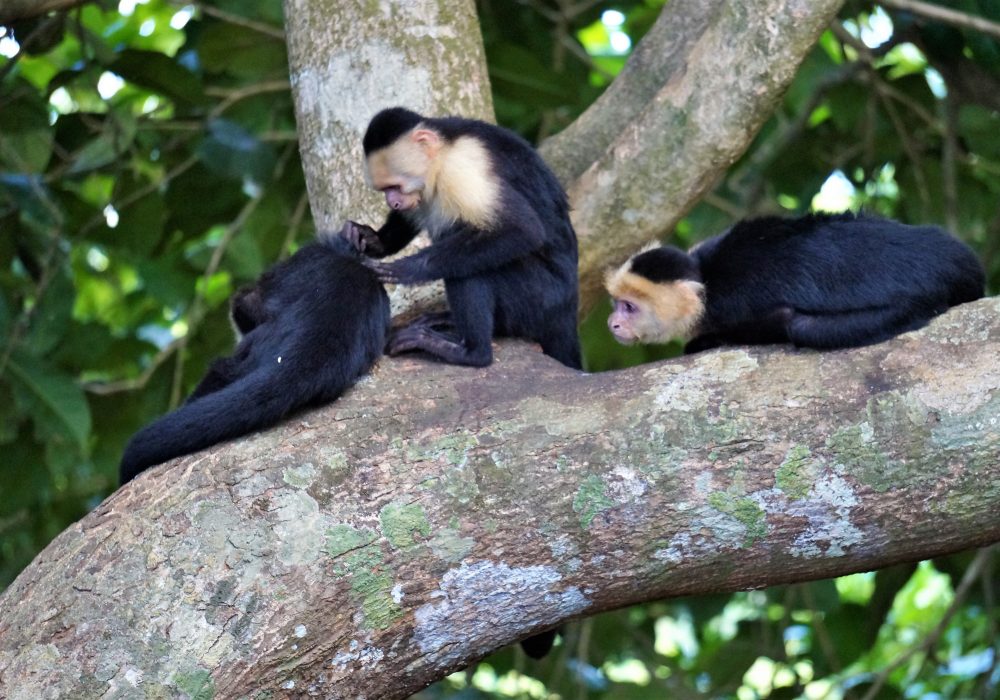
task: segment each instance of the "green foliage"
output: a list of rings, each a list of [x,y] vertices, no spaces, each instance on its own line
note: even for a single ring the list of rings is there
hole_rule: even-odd
[[[8,583],[49,540],[112,492],[122,446],[135,429],[183,400],[212,358],[232,348],[224,301],[230,293],[312,234],[297,146],[279,1],[218,0],[198,10],[162,0],[148,0],[123,16],[105,2],[9,27],[22,51],[0,65],[0,492],[0,586]],[[419,694],[423,698],[858,697],[878,685],[877,697],[992,697],[998,685],[995,556],[966,554],[837,580],[648,604],[571,624],[553,654],[536,664],[511,647]],[[803,212],[815,206],[862,207],[910,221],[944,223],[977,248],[988,268],[991,291],[1000,288],[1000,154],[997,144],[1000,42],[984,34],[853,1],[841,13],[845,32],[826,32],[754,144],[711,193],[664,239],[686,246],[719,232],[739,217],[768,212]],[[479,2],[498,120],[537,142],[579,117],[621,69],[629,52],[658,17],[663,0],[626,0],[614,3]],[[589,370],[600,371],[674,356],[680,347],[624,348],[610,340],[603,303],[580,329]],[[375,625],[387,592],[383,579],[360,577],[351,583]],[[575,501],[584,527],[604,506],[602,484],[585,483]],[[745,504],[717,500],[717,506],[748,526],[748,544],[760,533],[759,513]],[[204,669],[177,677],[177,686],[191,697],[211,697],[215,689]],[[997,3],[963,0],[949,6],[998,21]],[[865,37],[888,17],[891,25],[883,44],[864,49],[850,35]],[[783,486],[800,495],[792,452]],[[399,530],[399,541],[423,538],[419,522]],[[983,582],[962,588],[961,580],[976,565]],[[331,557],[346,547],[330,543]]]
[[[0,477],[6,485],[0,505],[0,583],[7,583],[51,537],[86,512],[116,486],[118,460],[127,437],[142,424],[177,404],[194,385],[211,357],[229,351],[233,340],[224,316],[228,294],[311,234],[295,137],[279,0],[258,3],[244,23],[232,3],[214,4],[227,12],[224,20],[160,0],[136,5],[130,16],[92,3],[69,13],[15,25],[4,32],[24,44],[0,69],[0,230],[0,447],[4,454]]]

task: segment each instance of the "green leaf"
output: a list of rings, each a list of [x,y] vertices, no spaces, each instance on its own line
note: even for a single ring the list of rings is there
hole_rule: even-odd
[[[275,161],[275,155],[272,147],[260,141],[252,134],[233,122],[222,119],[215,119],[210,122],[208,134],[197,149],[199,157],[207,168],[223,176],[241,180],[245,178],[261,184],[269,178]]]
[[[203,88],[199,77],[169,57],[160,52],[127,49],[109,66],[109,70],[117,74],[125,80],[165,96],[186,107],[202,103],[205,99]]]
[[[166,226],[168,230],[179,229],[188,237],[201,236],[213,226],[221,222],[231,220],[238,212],[240,207],[247,199],[242,190],[242,183],[230,178],[223,178],[200,163],[171,181],[166,192],[165,201],[169,214]]]
[[[0,202],[7,201],[15,205],[25,220],[43,229],[53,229],[61,225],[63,217],[62,213],[51,197],[51,193],[43,179],[37,175],[9,173],[0,173]]]
[[[6,374],[10,381],[16,402],[20,410],[31,417],[34,422],[36,436],[42,441],[70,438],[80,452],[85,452],[91,426],[91,418],[88,404],[82,390],[73,379],[39,359],[15,350],[8,362]]]
[[[271,38],[259,32],[228,23],[213,23],[205,28],[200,37],[198,48],[202,64],[205,70],[212,73],[227,73],[234,76],[251,79],[286,77],[288,73],[287,57],[284,43],[275,38]]]
[[[168,306],[175,306],[186,305],[192,297],[198,276],[195,272],[191,270],[183,254],[178,251],[153,260],[145,261],[138,263],[137,268],[142,278],[146,292]]]
[[[123,153],[131,144],[135,135],[137,123],[134,117],[123,111],[110,115],[101,134],[84,146],[78,154],[73,164],[68,170],[67,174],[78,174],[101,167],[110,163]]]
[[[45,104],[30,87],[30,92],[24,91],[27,96],[4,105],[0,112],[0,134],[4,135],[0,143],[0,162],[7,170],[37,174],[43,172],[50,159],[54,137],[53,130],[48,121],[48,112]],[[23,80],[18,82],[19,86],[27,87]]]
[[[41,356],[51,351],[64,336],[71,320],[75,294],[75,287],[72,279],[66,270],[59,270],[53,275],[49,284],[32,313],[29,331],[24,344],[33,354]]]

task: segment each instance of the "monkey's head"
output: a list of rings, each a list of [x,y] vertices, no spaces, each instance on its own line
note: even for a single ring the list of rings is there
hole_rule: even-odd
[[[371,119],[363,139],[368,178],[371,185],[385,195],[388,206],[394,210],[407,211],[419,206],[427,189],[433,187],[433,165],[442,145],[442,136],[436,131],[426,127],[422,116],[404,108],[396,107],[380,111]]]
[[[675,338],[687,339],[693,334],[704,311],[703,286],[696,261],[684,251],[672,246],[645,249],[631,258],[619,268],[608,273],[605,278],[605,285],[613,300],[613,310],[608,319],[608,326],[615,338],[622,344],[645,343],[665,343]]]

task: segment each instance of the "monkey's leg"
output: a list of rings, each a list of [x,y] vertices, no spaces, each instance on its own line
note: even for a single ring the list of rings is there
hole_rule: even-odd
[[[566,321],[558,328],[539,341],[545,354],[555,359],[565,366],[578,370],[582,369],[581,351],[575,321],[575,315],[565,317]]]
[[[446,290],[456,333],[447,333],[419,323],[409,325],[393,333],[389,341],[387,351],[391,355],[416,350],[426,351],[449,363],[473,366],[488,366],[492,361],[492,340],[494,320],[494,307],[492,291],[488,278],[471,277],[446,281]]]
[[[419,315],[406,324],[407,327],[416,326],[421,326],[435,330],[443,331],[445,330],[454,331],[455,325],[450,311],[440,311],[438,312],[427,312]]]
[[[836,313],[813,314],[796,312],[790,322],[788,328],[790,340],[798,346],[826,349],[866,345],[883,341],[901,333],[921,327],[933,316],[932,312],[912,306],[899,307],[891,306],[847,311]]]

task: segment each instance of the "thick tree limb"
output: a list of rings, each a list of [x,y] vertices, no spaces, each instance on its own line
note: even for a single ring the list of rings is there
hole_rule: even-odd
[[[602,274],[609,265],[618,264],[643,244],[669,231],[746,149],[793,78],[800,63],[841,6],[843,0],[761,0],[751,3],[723,0],[703,2],[670,2],[648,38],[655,48],[640,45],[634,59],[643,62],[623,78],[627,87],[633,80],[642,84],[641,88],[623,87],[602,97],[579,121],[581,131],[591,137],[595,121],[613,129],[614,138],[567,188],[574,208],[573,220],[581,242],[581,307],[584,312],[603,295]],[[582,164],[568,160],[562,153],[576,147],[576,124],[544,151],[569,172],[578,173]],[[646,61],[656,86],[646,84]],[[635,114],[628,122],[617,121],[622,115]],[[640,101],[653,91],[644,105]],[[603,144],[604,136],[593,136]]]
[[[988,299],[956,309],[924,330],[870,348],[828,353],[732,349],[597,376],[574,373],[521,344],[502,344],[495,365],[479,370],[410,359],[385,360],[372,377],[332,406],[289,420],[278,428],[146,472],[54,541],[0,598],[0,696],[11,698],[176,695],[211,688],[217,697],[312,695],[323,697],[401,697],[511,641],[572,617],[666,596],[743,589],[843,574],[1000,541],[1000,299]]]

